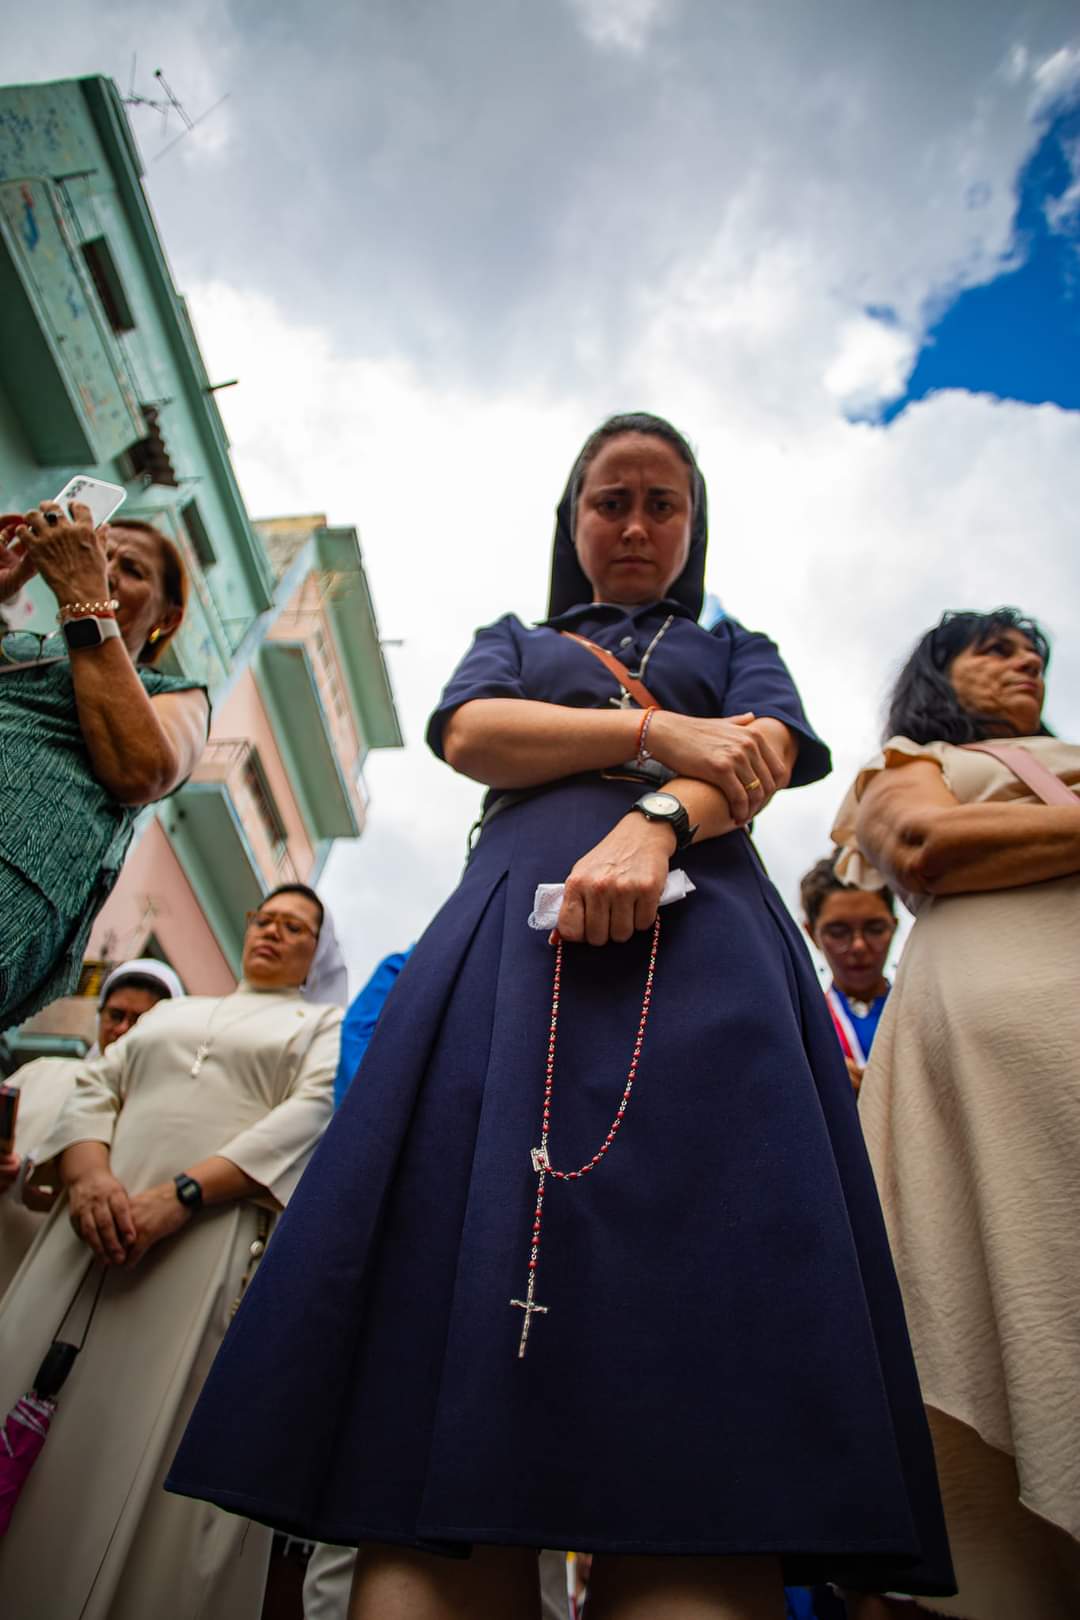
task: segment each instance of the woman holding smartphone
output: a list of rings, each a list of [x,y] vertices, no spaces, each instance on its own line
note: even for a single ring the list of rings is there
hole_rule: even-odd
[[[0,604],[9,600],[36,574],[57,598],[59,629],[51,634],[9,630],[0,637],[0,912],[4,919],[0,958],[0,1030],[12,1026],[75,986],[92,922],[119,875],[138,811],[175,790],[193,770],[205,744],[210,710],[206,690],[187,677],[164,675],[151,667],[183,621],[188,582],[180,553],[169,539],[151,525],[134,520],[95,528],[89,508],[76,502],[66,518],[57,502],[45,502],[37,512],[0,518]]]

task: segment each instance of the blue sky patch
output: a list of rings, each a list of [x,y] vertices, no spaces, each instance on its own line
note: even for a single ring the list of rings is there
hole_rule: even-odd
[[[929,329],[903,395],[887,405],[878,419],[886,423],[935,390],[955,388],[1031,403],[1051,402],[1070,410],[1080,410],[1080,99],[1076,99],[1053,115],[1018,179],[1010,265],[991,282],[960,292]],[[879,318],[888,312],[867,310]]]

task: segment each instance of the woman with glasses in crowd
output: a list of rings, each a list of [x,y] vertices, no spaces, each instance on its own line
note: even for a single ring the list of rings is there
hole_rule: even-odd
[[[318,1003],[322,985],[338,976],[332,928],[314,891],[288,884],[268,896],[247,922],[240,985],[231,996],[162,1001],[99,1059],[80,1068],[75,1090],[38,1153],[42,1167],[53,1161],[65,1193],[0,1307],[0,1410],[7,1410],[30,1384],[64,1310],[74,1300],[66,1332],[76,1338],[87,1321],[99,1280],[103,1286],[84,1347],[62,1392],[49,1437],[0,1544],[0,1605],[21,1619],[144,1620],[154,1615],[199,1616],[201,1620],[259,1620],[271,1534],[215,1509],[164,1493],[162,1482],[193,1402],[279,1209],[287,1202],[332,1111],[342,1008]],[[64,1556],[54,1553],[61,1526]]]
[[[819,860],[802,879],[800,889],[806,932],[825,958],[832,977],[825,996],[855,1091],[859,1091],[874,1038],[891,988],[884,971],[897,926],[894,897],[888,887],[870,892],[844,884],[835,873],[835,854]]]
[[[140,809],[174,791],[191,773],[205,745],[209,714],[207,693],[194,679],[163,674],[152,667],[183,621],[188,583],[179,551],[161,531],[133,519],[95,530],[87,507],[75,503],[68,518],[55,503],[43,503],[40,512],[0,518],[0,604],[10,600],[36,574],[56,597],[60,629],[48,636],[9,630],[0,635],[0,907],[4,934],[0,952],[0,1030],[18,1023],[75,986],[93,919],[116,881]]]
[[[82,1059],[44,1056],[19,1067],[8,1081],[20,1091],[14,1149],[6,1159],[0,1157],[0,1298],[9,1285],[53,1202],[53,1189],[33,1181],[33,1165],[38,1156],[37,1145],[46,1139],[61,1109],[74,1089]],[[106,975],[99,993],[96,1040],[87,1056],[92,1059],[101,1055],[160,1000],[183,996],[184,991],[176,972],[165,963],[149,958],[138,958],[120,964]]]
[[[1012,608],[948,614],[920,639],[894,685],[883,748],[860,772],[834,826],[840,876],[873,892],[888,880],[916,915],[860,1093],[860,1114],[892,1242],[935,1448],[960,1593],[927,1606],[969,1620],[1072,1620],[1080,1613],[1080,1272],[1080,1095],[1077,1088],[1080,944],[1080,747],[1049,734],[1042,721],[1048,644],[1038,625]]]

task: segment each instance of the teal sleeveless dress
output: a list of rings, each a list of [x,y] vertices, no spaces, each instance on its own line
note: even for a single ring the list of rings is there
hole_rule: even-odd
[[[0,672],[0,1032],[18,1023],[76,986],[92,923],[117,880],[141,807],[115,803],[95,776],[79,723],[72,677],[61,636],[44,645],[44,661]],[[149,696],[201,687],[198,681],[139,667],[139,679]]]

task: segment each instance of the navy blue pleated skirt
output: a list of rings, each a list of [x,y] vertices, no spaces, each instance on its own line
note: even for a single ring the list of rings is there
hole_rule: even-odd
[[[553,968],[552,947],[526,924],[536,883],[557,880],[608,830],[637,789],[599,780],[558,785],[492,819],[458,889],[422,937],[391,995],[359,1073],[293,1198],[199,1400],[167,1484],[293,1534],[336,1543],[388,1541],[466,1552],[473,1542],[642,1553],[780,1555],[789,1581],[828,1579],[935,1594],[954,1589],[932,1456],[896,1282],[844,1063],[806,949],[744,834],[710,840],[677,858],[698,888],[663,912],[652,1011],[632,1101],[611,1152],[581,1181],[548,1183],[534,1317],[525,1358],[517,1356],[537,1182],[529,1154],[539,1141]],[[550,1147],[556,1167],[580,1166],[603,1142],[624,1087],[644,991],[649,935],[623,945],[566,947]]]

